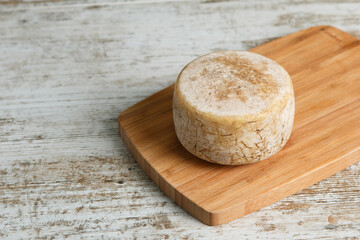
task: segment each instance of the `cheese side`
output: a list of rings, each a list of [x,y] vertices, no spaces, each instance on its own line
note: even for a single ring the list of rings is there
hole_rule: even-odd
[[[201,57],[188,64],[179,75],[175,85],[173,103],[173,117],[176,134],[181,144],[190,152],[203,160],[226,165],[239,165],[257,162],[265,159],[277,153],[285,144],[290,136],[293,124],[295,108],[293,87],[289,74],[276,62],[260,55],[253,53],[241,51],[223,51],[209,54]]]

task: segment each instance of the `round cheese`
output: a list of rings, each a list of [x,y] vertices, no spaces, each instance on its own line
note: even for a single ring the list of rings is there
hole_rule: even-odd
[[[173,117],[176,134],[181,144],[191,153],[204,160],[225,165],[236,165],[252,163],[266,159],[280,150],[285,144],[289,138],[291,133],[295,112],[293,88],[291,78],[284,68],[274,61],[261,55],[244,51],[223,51],[209,54],[198,58],[187,65],[181,72],[175,84],[173,103]]]

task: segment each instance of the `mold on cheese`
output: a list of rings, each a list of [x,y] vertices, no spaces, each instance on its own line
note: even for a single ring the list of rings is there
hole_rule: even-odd
[[[285,144],[290,136],[293,124],[295,108],[293,88],[291,78],[284,68],[274,61],[258,54],[242,51],[224,51],[213,53],[197,58],[186,66],[179,75],[175,85],[173,104],[173,115],[176,134],[181,144],[190,152],[203,160],[226,165],[237,165],[257,162],[265,159],[277,153]]]

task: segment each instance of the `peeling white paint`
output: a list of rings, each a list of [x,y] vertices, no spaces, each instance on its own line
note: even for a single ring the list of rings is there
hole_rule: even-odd
[[[0,0],[0,238],[10,239],[29,238],[115,238],[130,239],[137,238],[240,239],[320,239],[358,238],[360,234],[360,165],[356,164],[337,174],[303,191],[252,214],[222,226],[210,227],[202,224],[179,208],[159,190],[140,169],[128,152],[120,138],[117,127],[117,117],[120,112],[149,95],[175,82],[176,77],[183,66],[194,58],[212,51],[232,49],[246,50],[270,40],[314,25],[325,24],[333,25],[360,37],[360,20],[358,12],[360,5],[357,1],[249,1],[211,1],[207,2],[169,1],[131,2],[71,1],[18,3],[14,1]]]

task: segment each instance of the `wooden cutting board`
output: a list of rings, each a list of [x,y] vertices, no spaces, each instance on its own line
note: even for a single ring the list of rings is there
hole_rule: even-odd
[[[275,60],[287,70],[292,78],[295,92],[296,108],[295,121],[291,138],[283,149],[271,158],[254,164],[241,166],[221,166],[198,159],[182,147],[175,135],[172,116],[172,107],[173,85],[149,97],[126,110],[119,117],[119,127],[122,138],[141,167],[166,194],[182,208],[205,224],[212,225],[223,224],[257,210],[295,193],[343,169],[360,160],[360,41],[354,37],[331,26],[317,26],[278,39],[250,50]]]

